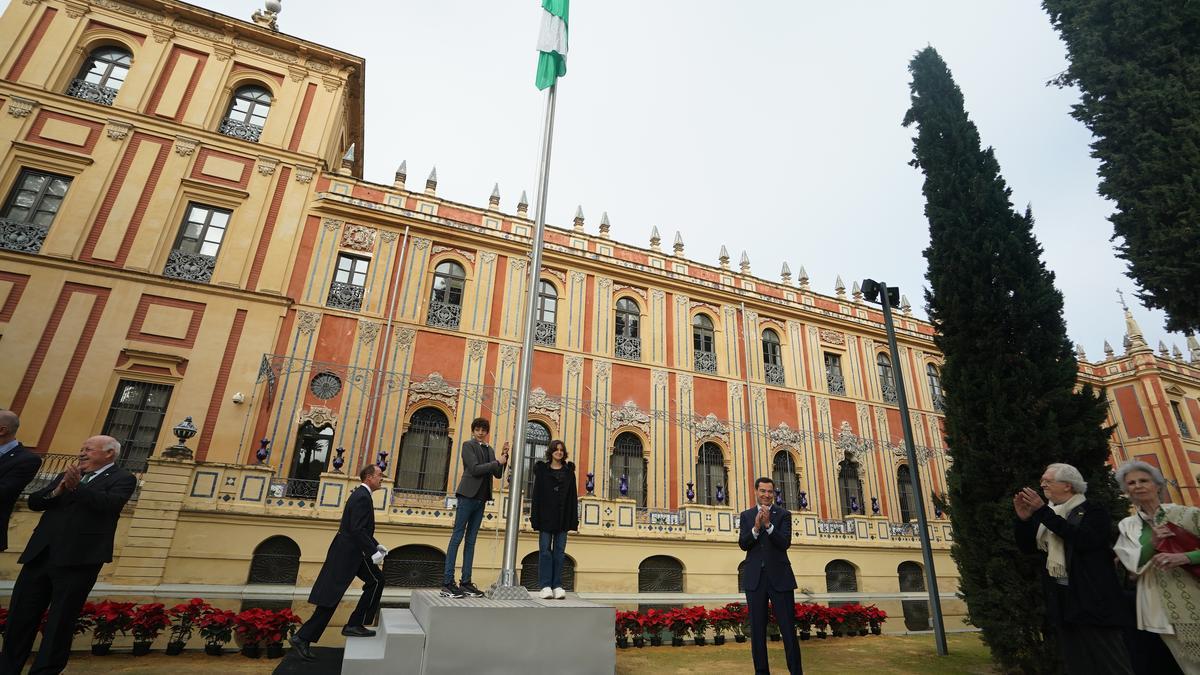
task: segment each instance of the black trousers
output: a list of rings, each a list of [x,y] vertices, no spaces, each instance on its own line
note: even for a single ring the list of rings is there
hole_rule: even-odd
[[[346,626],[363,626],[374,621],[379,608],[384,585],[382,572],[377,566],[363,559],[355,575],[364,582],[361,598],[347,621]],[[321,636],[336,610],[335,606],[317,606],[308,621],[304,623],[296,633],[297,638],[310,643],[319,642]]]
[[[41,644],[29,675],[56,675],[64,670],[68,661],[74,630],[74,625],[103,565],[58,566],[45,564],[44,555],[23,565],[15,583],[10,601],[8,622],[0,664],[0,675],[19,674],[30,655],[43,613],[49,610]]]
[[[782,636],[788,670],[791,675],[802,675],[801,655],[794,624],[794,589],[778,590],[771,587],[768,577],[764,568],[756,589],[745,591],[751,624],[751,645],[755,674],[765,674],[770,672],[768,658],[766,640],[768,617],[768,599],[775,610],[775,614]]]
[[[1067,673],[1074,675],[1133,675],[1134,672],[1130,663],[1121,628],[1073,624],[1061,624],[1056,627],[1060,650]]]

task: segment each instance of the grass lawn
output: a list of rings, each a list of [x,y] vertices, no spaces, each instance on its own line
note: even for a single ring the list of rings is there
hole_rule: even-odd
[[[943,658],[936,656],[932,636],[878,636],[817,640],[801,642],[805,672],[809,675],[840,674],[851,672],[991,675],[998,672],[991,666],[988,652],[976,632],[948,635],[949,655]],[[232,652],[221,657],[209,657],[198,651],[189,651],[180,656],[168,657],[159,651],[140,658],[119,652],[106,657],[94,657],[88,652],[80,651],[73,653],[67,670],[73,674],[120,673],[130,675],[161,675],[271,673],[279,661],[263,659],[251,660]],[[718,673],[741,673],[753,671],[749,644],[730,643],[723,646],[632,648],[617,651],[617,671],[618,675]],[[787,673],[781,642],[769,642],[768,646],[773,672]]]

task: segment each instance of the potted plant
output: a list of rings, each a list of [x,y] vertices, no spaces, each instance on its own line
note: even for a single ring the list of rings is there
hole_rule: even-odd
[[[199,631],[205,642],[205,653],[210,655],[219,656],[223,654],[223,645],[231,640],[236,615],[231,611],[212,608],[195,621]]]
[[[189,602],[179,604],[167,611],[172,620],[170,628],[170,637],[166,649],[166,655],[177,655],[181,653],[191,636],[196,623],[200,617],[212,610],[212,607],[199,598],[193,598]]]
[[[745,604],[738,602],[733,602],[725,605],[724,607],[730,614],[732,619],[732,623],[731,627],[735,634],[735,642],[739,643],[743,643],[747,641],[748,621],[748,609]]]
[[[729,610],[722,607],[708,610],[708,618],[713,628],[714,636],[714,645],[719,646],[725,644],[726,640],[725,633],[732,630],[734,622],[733,616]]]
[[[667,612],[653,608],[647,610],[645,614],[641,616],[642,630],[649,636],[650,646],[655,647],[662,645],[662,632],[668,628]]]
[[[275,617],[272,611],[260,608],[250,608],[242,611],[235,616],[234,630],[242,645],[241,650],[242,655],[251,658],[260,658],[262,645],[270,639],[274,630]]]
[[[778,623],[773,604],[769,609],[768,614],[768,620],[766,628],[769,641],[779,641],[783,638]]]
[[[95,604],[91,602],[85,602],[84,606],[81,611],[74,624],[73,635],[83,635],[89,632],[93,629],[95,621]],[[44,628],[45,617],[44,615],[42,626]]]
[[[115,602],[106,600],[94,605],[93,642],[91,648],[93,655],[102,656],[110,653],[111,646],[118,633],[123,634],[127,633],[131,625],[133,610],[136,603],[130,602]]]
[[[151,603],[137,606],[132,612],[130,624],[130,630],[134,639],[132,652],[134,656],[143,656],[149,653],[152,643],[164,629],[168,628],[171,623],[163,603]]]
[[[287,607],[271,613],[271,631],[267,641],[267,658],[280,658],[284,655],[283,646],[283,641],[291,637],[304,621]]]
[[[813,605],[812,610],[812,615],[813,625],[816,630],[816,637],[819,639],[826,639],[830,616],[827,607],[819,605]]]
[[[850,636],[867,635],[867,624],[863,606],[857,602],[840,607],[844,620],[845,635]]]
[[[794,611],[794,618],[800,641],[811,639],[811,633],[814,617],[814,605],[807,603],[796,603]]]
[[[831,633],[833,637],[842,637],[845,633],[846,628],[845,621],[846,619],[843,610],[839,607],[828,607],[826,612]]]
[[[645,639],[643,622],[643,618],[641,614],[635,611],[630,611],[627,616],[628,626],[631,637],[631,641],[634,647],[642,649],[645,645]]]
[[[672,634],[672,646],[676,647],[680,647],[684,645],[684,639],[691,630],[691,615],[682,608],[676,608],[669,611],[666,616],[668,627]]]
[[[694,643],[698,646],[702,646],[706,644],[706,639],[705,634],[711,620],[708,615],[708,611],[702,606],[694,606],[685,610],[690,614],[691,622],[691,628],[694,638]]]
[[[868,622],[871,634],[876,635],[881,635],[881,625],[887,620],[887,613],[873,604],[865,608]]]
[[[631,612],[627,611],[617,611],[615,614],[615,628],[616,646],[623,649],[629,646],[630,623],[628,617]],[[635,616],[637,612],[632,612]]]

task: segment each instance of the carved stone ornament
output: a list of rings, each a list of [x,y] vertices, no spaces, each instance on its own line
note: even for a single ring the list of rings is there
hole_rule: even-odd
[[[776,428],[769,431],[768,435],[772,448],[788,447],[793,448],[799,447],[805,439],[805,434],[801,431],[792,429],[785,423],[781,422]]]
[[[306,422],[310,423],[315,427],[319,428],[326,425],[336,428],[337,424],[337,415],[329,408],[317,405],[311,405],[307,411],[302,411],[297,420],[297,425],[302,425]]]
[[[742,384],[737,382],[728,382],[728,394],[734,405],[740,406],[743,400],[743,395]]]
[[[497,256],[496,252],[486,251],[480,254],[481,261],[485,264],[493,264],[495,261]]]
[[[612,279],[605,277],[597,277],[597,285],[599,289],[603,292],[607,292],[611,290],[613,283]]]
[[[650,416],[644,412],[632,401],[628,401],[622,406],[611,410],[610,415],[610,420],[613,427],[619,427],[628,426],[636,428],[642,431],[648,436],[650,433]]]
[[[289,65],[288,68],[289,78],[294,82],[302,82],[308,75],[308,69],[294,65]]]
[[[415,237],[413,240],[413,245],[416,249],[420,250],[424,250],[428,249],[432,242],[428,239],[419,237]]]
[[[849,454],[855,462],[861,463],[866,454],[867,446],[869,442],[853,433],[852,429],[848,421],[843,420],[839,428],[836,443],[836,447],[841,451]]]
[[[516,271],[521,271],[526,269],[529,264],[529,260],[522,257],[510,258],[510,268]]]
[[[155,42],[161,44],[168,42],[175,37],[175,32],[172,28],[163,26],[155,26],[151,28],[152,35]]]
[[[17,96],[11,96],[7,110],[9,115],[15,118],[21,118],[26,117],[32,112],[33,108],[37,105],[37,101]]]
[[[654,369],[652,372],[652,379],[655,386],[665,386],[668,382],[668,372],[664,370]]]
[[[752,400],[758,404],[762,404],[765,400],[766,388],[761,386],[753,385],[751,389]]]
[[[235,50],[231,46],[218,43],[213,46],[215,56],[219,62],[223,62],[227,61],[235,54]]]
[[[846,341],[843,333],[836,331],[823,328],[819,330],[819,337],[822,342],[835,345],[844,346]]]
[[[336,92],[342,85],[342,80],[339,78],[331,76],[323,76],[322,79],[323,86],[326,91],[330,93]]]
[[[637,295],[645,302],[647,301],[647,293],[644,289],[622,284],[614,287],[614,292],[628,291]]]
[[[343,228],[342,235],[341,246],[349,249],[366,252],[371,252],[374,247],[374,243],[377,232],[375,229],[359,225],[347,223]]]
[[[361,344],[370,344],[375,341],[382,327],[382,324],[370,321],[360,320],[359,325],[358,338]]]
[[[389,231],[383,231],[379,234],[381,242],[389,244],[395,242],[398,238],[398,233]]]
[[[124,4],[115,0],[93,0],[92,4],[96,6],[102,7],[140,18],[155,23],[164,23],[165,19],[163,15],[143,9],[139,7]]]
[[[475,263],[475,254],[466,250],[440,245],[435,245],[431,251],[435,255],[442,252],[452,252],[468,260],[473,264]]]
[[[661,303],[665,298],[665,292],[660,289],[652,289],[650,292],[650,296],[655,303]]]
[[[175,30],[185,33],[209,39],[218,43],[222,43],[226,38],[222,33],[176,19],[172,25]],[[232,54],[232,48],[224,44],[218,44],[213,46],[228,50],[230,56]],[[219,59],[219,50],[214,50],[218,52]]]
[[[468,340],[468,351],[469,359],[473,361],[481,359],[486,355],[487,347],[487,342],[484,340],[473,340]]]
[[[689,373],[681,373],[677,375],[678,388],[682,396],[690,395],[693,389],[693,376]]]
[[[528,409],[530,413],[543,415],[550,419],[558,426],[560,422],[560,416],[562,405],[558,399],[549,397],[543,389],[539,387],[531,391],[528,402]]]
[[[709,439],[713,438],[728,441],[728,436],[730,431],[730,427],[722,423],[713,413],[710,413],[703,418],[697,417],[693,418],[689,425],[693,433],[700,439]]]
[[[84,3],[78,2],[71,0],[67,0],[64,3],[68,17],[73,19],[77,19],[88,13],[89,7]]]
[[[559,270],[542,267],[543,274],[549,275],[554,277],[558,279],[565,287],[566,283],[566,276],[564,272]]]
[[[582,372],[583,358],[577,355],[566,356],[566,369],[568,374],[572,376],[577,376]]]
[[[598,380],[607,380],[611,374],[611,363],[606,361],[596,361],[595,366],[595,375]]]
[[[321,314],[314,312],[310,312],[302,310],[298,312],[298,319],[297,326],[300,333],[304,335],[311,335],[316,329],[319,324]]]
[[[514,345],[502,345],[500,352],[501,362],[507,366],[513,366],[517,361],[520,352],[520,348]]]
[[[408,350],[412,346],[416,333],[415,329],[408,327],[396,327],[394,331],[397,348]]]
[[[174,149],[176,153],[181,156],[191,156],[201,142],[197,139],[180,135],[175,137],[175,142]]]
[[[118,120],[107,120],[106,133],[109,138],[114,141],[120,141],[126,138],[132,129],[132,125]]]
[[[586,281],[586,273],[579,271],[571,271],[571,277],[572,283],[580,284]]]
[[[269,176],[274,174],[279,163],[279,160],[264,156],[259,156],[257,160],[257,169],[261,176]]]
[[[818,408],[819,412],[823,419],[827,419],[830,413],[829,400],[826,398],[822,397],[818,399]]]
[[[297,182],[306,184],[311,182],[315,173],[315,168],[301,165],[296,165],[295,178]]]
[[[340,228],[344,225],[344,221],[331,218],[322,218],[321,223],[325,230],[334,231]]]
[[[456,409],[458,394],[458,389],[448,384],[438,372],[432,372],[424,382],[414,383],[410,388],[410,403],[429,400],[442,403],[452,410]]]

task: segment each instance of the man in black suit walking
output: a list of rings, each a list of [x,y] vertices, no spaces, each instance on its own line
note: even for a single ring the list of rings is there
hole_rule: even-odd
[[[67,664],[75,622],[104,564],[112,561],[114,537],[121,511],[136,489],[137,478],[115,465],[120,452],[120,442],[109,436],[94,436],[85,441],[79,453],[78,463],[57,476],[48,486],[29,495],[29,507],[43,514],[19,560],[23,566],[14,585],[5,642],[0,662],[0,674],[19,673],[29,656],[43,613],[48,609],[42,642],[29,675],[60,673]]]
[[[769,599],[782,635],[789,673],[796,675],[802,673],[801,654],[794,627],[794,590],[797,586],[787,553],[791,540],[791,513],[774,504],[776,493],[772,478],[760,477],[755,482],[757,505],[741,513],[739,545],[746,553],[744,568],[744,584],[751,623],[751,644],[755,673],[769,673],[766,639]]]
[[[373,622],[378,611],[383,589],[383,576],[377,564],[386,556],[387,550],[374,537],[374,506],[371,494],[382,486],[383,471],[373,464],[363,468],[359,474],[362,484],[353,490],[346,502],[338,530],[331,543],[324,562],[309,597],[309,602],[316,605],[312,615],[289,640],[303,660],[312,661],[315,657],[310,648],[310,644],[318,641],[355,576],[363,580],[364,584],[360,600],[341,631],[345,637],[370,637],[376,635],[375,631],[365,628],[365,624]]]
[[[7,550],[8,526],[13,508],[21,492],[32,479],[41,465],[41,458],[24,447],[16,438],[20,422],[16,414],[8,410],[0,410],[0,551]]]

